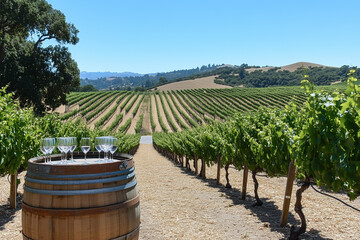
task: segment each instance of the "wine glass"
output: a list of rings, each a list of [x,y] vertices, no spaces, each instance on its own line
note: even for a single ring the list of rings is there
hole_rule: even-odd
[[[56,145],[58,149],[61,153],[61,159],[60,164],[63,164],[64,162],[65,144],[66,146],[65,142],[65,138],[63,137],[60,137],[56,138]]]
[[[101,137],[96,137],[95,140],[95,148],[99,153],[99,160],[97,161],[101,161],[100,156],[101,150],[102,152],[101,141]]]
[[[91,142],[90,138],[82,138],[80,142],[81,148],[81,149],[83,152],[85,156],[85,160],[84,164],[88,164],[87,162],[86,155],[89,150],[90,150],[91,146]]]
[[[45,158],[45,163],[47,163],[47,160],[48,150],[46,146],[46,139],[44,138],[45,139],[41,139],[40,144],[40,149],[43,154]]]
[[[111,145],[110,149],[111,157],[111,162],[113,159],[113,155],[116,151],[118,147],[118,139],[114,137],[111,139]]]
[[[65,164],[67,164],[68,163],[67,158],[67,154],[70,150],[71,146],[71,138],[69,137],[65,137],[64,140],[64,145],[63,149],[65,154],[64,163]]]
[[[77,144],[76,139],[76,137],[68,137],[70,138],[69,142],[70,140],[69,146],[70,144],[70,148],[69,150],[71,154],[71,160],[70,160],[71,162],[75,162],[74,158],[73,157],[73,153],[75,149]]]
[[[107,162],[108,160],[109,144],[109,139],[110,141],[109,137],[104,136],[104,137],[101,138],[101,146],[104,152],[104,161]]]
[[[43,140],[42,138],[41,145],[44,149],[45,148],[47,155],[48,153],[48,157],[47,161],[45,158],[45,162],[47,162],[51,163],[51,155],[56,145],[55,138],[44,138]]]
[[[106,136],[102,138],[102,147],[105,154],[104,160],[106,161],[104,162],[110,162],[109,158],[109,154],[108,153],[110,150],[112,145],[112,141],[114,137],[110,136]]]

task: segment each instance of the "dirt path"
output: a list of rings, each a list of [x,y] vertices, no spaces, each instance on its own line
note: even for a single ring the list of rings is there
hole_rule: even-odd
[[[139,149],[134,158],[136,166],[136,173],[141,199],[141,220],[140,239],[225,239],[280,239],[283,234],[263,225],[249,207],[251,202],[244,203],[234,199],[237,191],[228,190],[228,194],[223,187],[216,187],[213,180],[201,180],[185,170],[177,166],[156,152],[150,144],[141,144]],[[284,232],[289,229],[281,230]],[[210,170],[209,175],[212,175]]]

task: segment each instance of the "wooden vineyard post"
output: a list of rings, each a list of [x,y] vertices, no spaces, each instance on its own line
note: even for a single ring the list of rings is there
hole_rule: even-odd
[[[247,185],[248,173],[248,168],[246,164],[244,167],[243,179],[242,194],[242,199],[245,200],[246,196]]]
[[[217,161],[217,184],[220,184],[220,177],[221,163],[221,157],[222,159],[221,155],[219,155]]]
[[[198,160],[196,155],[194,158],[194,165],[195,171],[195,175],[198,175]]]
[[[293,185],[293,183],[295,175],[295,168],[294,161],[291,161],[289,164],[288,176],[287,181],[284,199],[283,206],[282,214],[281,219],[280,226],[283,227],[287,224],[287,221],[290,203]]]
[[[16,196],[17,180],[17,174],[11,174],[10,189],[10,207],[11,209],[15,209],[16,207]]]

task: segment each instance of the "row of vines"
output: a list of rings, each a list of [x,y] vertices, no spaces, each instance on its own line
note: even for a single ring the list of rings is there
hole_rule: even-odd
[[[259,195],[256,173],[264,172],[271,177],[284,176],[288,174],[289,166],[295,165],[297,178],[302,181],[302,185],[297,191],[295,209],[301,220],[301,228],[291,227],[290,239],[296,239],[306,231],[306,220],[302,210],[301,198],[304,191],[314,182],[318,185],[329,190],[346,192],[351,200],[360,196],[360,93],[353,70],[349,75],[347,90],[343,93],[336,91],[328,93],[323,90],[315,90],[306,77],[302,84],[306,94],[302,97],[293,98],[293,103],[286,105],[287,101],[283,100],[280,94],[271,95],[272,102],[259,98],[256,101],[260,106],[268,106],[257,111],[251,111],[246,114],[238,113],[228,121],[224,122],[216,121],[212,124],[174,133],[154,133],[153,138],[155,147],[159,152],[176,161],[183,161],[188,167],[192,159],[195,171],[205,177],[206,166],[218,164],[218,180],[221,166],[227,170],[230,164],[239,170],[251,171],[255,187],[255,205],[262,205]],[[224,110],[220,112],[220,105],[214,103],[222,98],[230,103],[234,98],[231,93],[218,95],[219,90],[210,90],[214,96],[212,100],[206,100],[201,94],[195,97],[194,90],[179,91],[185,101],[197,102],[206,115],[215,115],[221,119],[231,112]],[[254,106],[255,100],[243,95],[241,101],[248,103],[247,107]],[[227,177],[227,187],[231,186]],[[300,108],[298,103],[305,102]],[[200,160],[201,168],[197,167]],[[269,108],[271,102],[274,106]],[[277,107],[287,105],[282,108]]]

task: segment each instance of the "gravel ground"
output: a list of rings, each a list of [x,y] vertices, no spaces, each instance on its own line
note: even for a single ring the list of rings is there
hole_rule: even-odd
[[[283,228],[279,227],[282,204],[286,182],[286,178],[270,178],[259,176],[259,194],[264,203],[262,207],[251,207],[254,202],[253,183],[249,174],[247,200],[241,200],[241,189],[242,173],[230,167],[230,182],[234,188],[226,189],[223,184],[225,183],[224,170],[222,170],[221,185],[216,185],[216,166],[207,169],[207,179],[203,180],[195,176],[193,172],[184,169],[158,154],[150,144],[141,144],[134,157],[139,190],[141,195],[141,220],[140,239],[261,239],[287,239],[291,223],[299,226],[299,217],[294,213],[295,191],[299,186],[294,186],[287,226]],[[322,195],[310,188],[303,193],[303,210],[307,219],[307,232],[300,239],[359,239],[360,233],[360,213],[353,210],[333,199]],[[1,177],[0,226],[0,239],[21,239],[21,210],[20,203],[16,210],[10,210],[8,201],[9,187],[7,177]],[[330,194],[360,209],[360,199],[350,202],[345,194],[332,194]],[[19,200],[21,200],[22,186],[19,185]],[[19,176],[23,184],[24,172]]]

